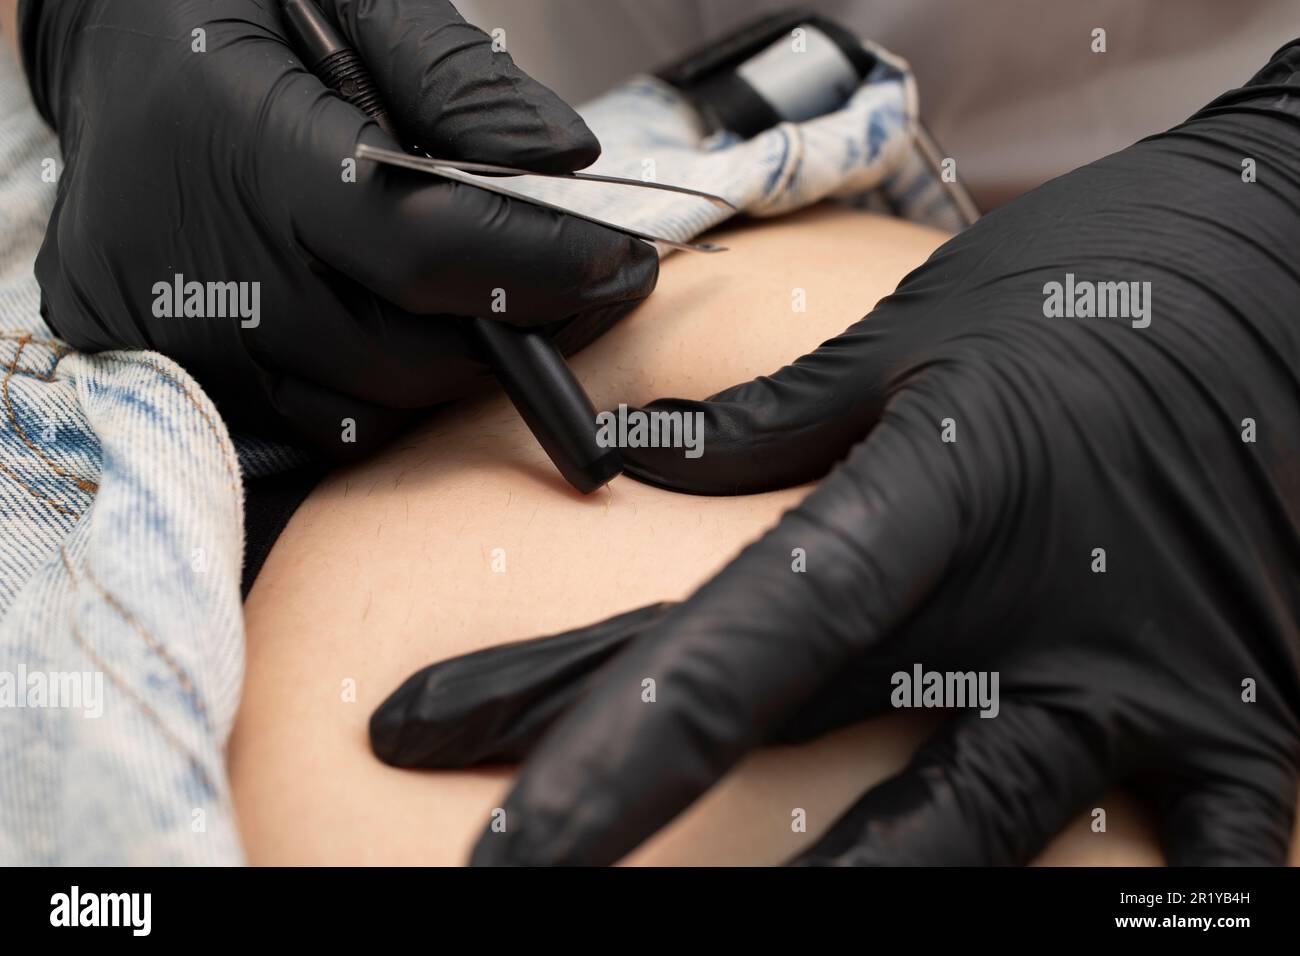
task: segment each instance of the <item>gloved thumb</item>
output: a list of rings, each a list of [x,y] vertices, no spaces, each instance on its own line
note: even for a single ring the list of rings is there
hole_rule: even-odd
[[[362,0],[321,0],[322,7],[331,15],[367,65],[401,137],[436,157],[519,167],[542,172],[567,172],[590,165],[600,154],[600,144],[583,120],[556,94],[517,67],[506,50],[494,48],[494,39],[465,21],[448,0],[388,0],[379,3]]]

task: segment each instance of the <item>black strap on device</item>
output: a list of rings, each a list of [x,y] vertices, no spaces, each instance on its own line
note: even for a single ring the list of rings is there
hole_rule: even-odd
[[[688,96],[713,130],[728,130],[748,139],[783,121],[802,121],[838,108],[876,65],[876,58],[843,26],[803,8],[792,8],[758,19],[655,74]],[[799,52],[794,48],[794,30],[803,28],[812,44]]]

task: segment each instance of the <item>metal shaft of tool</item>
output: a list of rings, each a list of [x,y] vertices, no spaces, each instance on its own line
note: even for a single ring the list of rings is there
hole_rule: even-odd
[[[693,188],[647,180],[641,180],[582,171],[560,173],[540,172],[524,169],[483,163],[414,156],[363,144],[358,147],[358,156],[386,162],[396,162],[397,158],[414,159],[420,164],[419,168],[431,171],[446,167],[457,169],[469,173],[512,176],[534,176],[611,184],[673,192],[703,199],[715,205],[737,212],[737,207],[724,197]]]
[[[474,175],[466,170],[472,167],[486,171],[507,171],[507,175],[547,175],[482,164],[456,162],[454,166],[442,161],[359,143],[354,154],[358,158],[432,174],[585,220],[649,242],[661,244],[679,250],[708,253],[726,251],[727,247],[711,242],[687,242],[657,235],[606,220],[541,199],[493,180]],[[575,179],[666,190],[698,197],[733,208],[724,198],[682,187],[610,177],[586,179],[597,174],[583,174],[583,178],[577,178],[578,174],[551,174],[547,178]]]

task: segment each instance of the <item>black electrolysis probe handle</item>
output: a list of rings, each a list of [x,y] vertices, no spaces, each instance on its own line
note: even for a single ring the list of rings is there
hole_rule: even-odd
[[[597,440],[596,410],[555,345],[544,335],[483,318],[473,318],[471,322],[498,378],[520,415],[563,477],[581,493],[590,494],[623,472],[623,458],[616,447],[600,447]]]
[[[481,318],[469,320],[495,374],[521,416],[563,477],[583,494],[594,492],[623,471],[623,461],[616,448],[601,448],[597,441],[596,411],[554,343],[542,334]],[[359,57],[313,0],[281,0],[287,26],[305,64],[329,87],[376,122],[388,134],[398,138],[371,77]]]
[[[291,36],[308,68],[320,78],[325,85],[351,103],[372,119],[388,134],[396,137],[396,132],[385,110],[377,89],[358,53],[347,44],[329,19],[313,0],[281,0],[284,14]]]

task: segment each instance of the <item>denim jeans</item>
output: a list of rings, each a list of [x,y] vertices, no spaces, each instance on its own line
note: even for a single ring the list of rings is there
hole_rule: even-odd
[[[590,172],[700,188],[725,198],[745,214],[761,218],[781,215],[830,199],[957,233],[966,223],[952,197],[923,158],[918,142],[919,110],[916,86],[906,62],[877,46],[867,43],[878,64],[841,109],[802,123],[782,123],[746,141],[726,131],[705,135],[694,107],[673,88],[651,76],[636,76],[578,109],[602,145],[602,154]],[[668,192],[554,179],[511,180],[511,188],[586,214],[684,242],[735,214],[701,199]]]
[[[243,633],[238,581],[242,548],[241,473],[233,444],[213,405],[184,371],[165,357],[144,351],[80,355],[51,337],[39,316],[39,293],[32,270],[54,195],[59,146],[31,108],[18,68],[6,56],[0,59],[0,497],[0,864],[234,863],[242,859],[224,767],[224,748],[237,708],[243,663]]]

